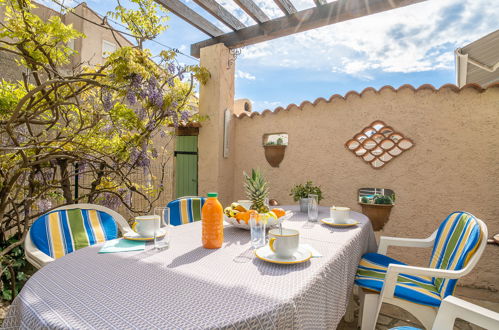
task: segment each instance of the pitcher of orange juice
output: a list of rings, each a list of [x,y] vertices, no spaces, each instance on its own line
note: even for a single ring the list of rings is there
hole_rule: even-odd
[[[220,203],[217,198],[219,194],[215,193],[207,193],[208,198],[202,208],[202,239],[203,247],[209,249],[216,249],[221,247],[224,239],[223,224],[223,209]]]

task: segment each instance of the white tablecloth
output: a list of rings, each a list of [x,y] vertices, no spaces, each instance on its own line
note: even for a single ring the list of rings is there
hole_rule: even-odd
[[[314,246],[323,256],[301,264],[291,265],[275,265],[255,258],[249,242],[249,232],[226,225],[224,246],[217,250],[205,250],[201,244],[201,222],[184,225],[173,228],[171,249],[159,252],[148,245],[145,251],[107,254],[98,254],[101,245],[84,248],[55,261],[34,274],[12,304],[2,327],[34,329],[40,328],[119,329],[139,328],[146,329],[205,329],[210,328],[265,329],[316,329],[335,328],[345,313],[358,262],[364,253],[376,250],[376,242],[370,222],[364,215],[352,211],[352,218],[361,222],[360,226],[338,229],[319,223],[306,223],[306,214],[298,213],[298,206],[284,207],[295,211],[295,216],[284,223],[284,227],[299,229],[301,242]],[[328,208],[320,207],[320,217],[328,217]]]

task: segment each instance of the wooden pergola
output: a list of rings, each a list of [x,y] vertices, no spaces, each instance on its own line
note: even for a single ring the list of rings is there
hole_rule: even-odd
[[[222,23],[230,28],[233,32],[225,32],[179,0],[154,0],[198,29],[210,36],[210,38],[191,45],[191,55],[199,57],[201,48],[223,42],[229,49],[238,48],[312,29],[340,22],[421,2],[426,0],[338,0],[330,3],[325,0],[309,0],[315,2],[315,7],[300,11],[295,8],[291,0],[266,0],[275,2],[282,12],[283,16],[271,19],[265,13],[253,0],[235,0],[233,1],[257,23],[250,26],[245,25],[225,8],[215,0],[192,0]]]

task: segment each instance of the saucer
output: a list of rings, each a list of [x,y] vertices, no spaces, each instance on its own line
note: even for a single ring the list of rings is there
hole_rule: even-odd
[[[339,224],[341,223],[336,223],[333,218],[323,218],[325,219],[321,219],[321,222],[328,225],[335,227],[347,227],[356,226],[359,222],[355,220],[351,219],[347,219],[346,222],[348,223]]]
[[[288,258],[278,257],[270,248],[268,244],[266,246],[256,249],[255,252],[256,257],[262,260],[273,263],[280,264],[295,264],[305,262],[309,260],[312,256],[311,251],[300,245],[294,255]]]
[[[131,231],[133,232],[128,232],[123,235],[123,238],[128,240],[143,241],[147,241],[154,240],[154,237],[143,237],[139,234],[135,232]],[[166,235],[166,231],[165,229],[160,229],[160,231],[162,231],[161,235],[158,237],[162,237]]]

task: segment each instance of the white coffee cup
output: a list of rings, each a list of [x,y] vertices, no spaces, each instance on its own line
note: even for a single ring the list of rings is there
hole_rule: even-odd
[[[132,229],[137,232],[140,236],[149,238],[150,237],[154,237],[155,230],[159,228],[160,220],[160,216],[156,215],[146,215],[144,216],[139,216],[135,217],[135,221],[133,225],[132,224]]]
[[[335,223],[339,224],[343,224],[347,223],[350,217],[350,208],[346,207],[342,207],[334,206],[330,208],[330,216],[334,221]]]
[[[269,241],[269,245],[271,249],[278,257],[287,258],[291,257],[295,253],[299,246],[299,231],[292,229],[286,229],[282,228],[282,234],[280,229],[273,229],[268,232],[270,237]]]

